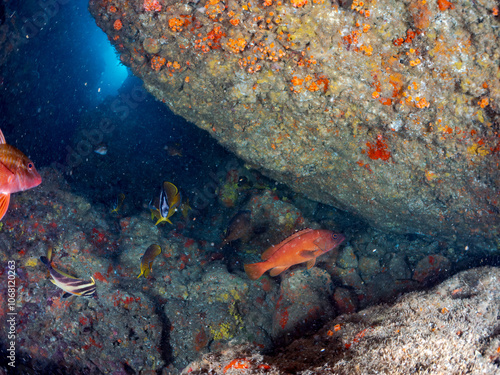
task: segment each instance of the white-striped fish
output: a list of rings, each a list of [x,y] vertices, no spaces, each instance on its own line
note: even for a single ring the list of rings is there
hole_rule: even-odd
[[[177,207],[181,204],[181,194],[178,189],[175,185],[169,182],[165,181],[160,192],[160,197],[158,203],[151,201],[149,205],[151,212],[151,217],[152,219],[156,217],[157,221],[155,225],[165,221],[172,224],[169,218],[177,211]]]
[[[73,277],[63,272],[52,267],[48,258],[44,256],[40,257],[41,262],[46,265],[49,271],[52,278],[51,282],[66,292],[63,296],[63,298],[67,298],[71,295],[75,295],[80,296],[89,297],[94,295],[96,291],[96,287],[94,279],[91,276],[91,280],[85,280]]]

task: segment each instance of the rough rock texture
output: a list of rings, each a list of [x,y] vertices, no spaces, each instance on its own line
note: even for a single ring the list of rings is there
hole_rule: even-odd
[[[9,278],[13,304],[7,305],[7,282],[0,286],[0,321],[5,322],[11,310],[17,314],[12,330],[15,334],[16,357],[15,368],[8,366],[5,353],[10,343],[4,334],[0,339],[0,373],[25,374],[71,373],[78,374],[176,373],[200,354],[219,349],[230,340],[250,342],[269,348],[272,317],[279,290],[276,280],[266,277],[251,283],[243,272],[229,273],[225,262],[209,258],[214,247],[206,241],[196,241],[167,226],[155,226],[147,210],[140,216],[125,216],[126,206],[117,213],[110,213],[109,207],[92,205],[84,198],[72,194],[61,176],[50,169],[42,169],[43,184],[36,189],[14,195],[8,213],[0,224],[0,260],[5,266],[0,271],[0,276]],[[51,248],[54,267],[62,271],[87,280],[93,277],[96,283],[96,298],[72,297],[62,299],[62,290],[49,282],[46,268],[38,258]],[[141,256],[151,243],[159,243],[164,251],[153,261],[153,270],[148,278],[138,278]],[[174,220],[182,220],[176,215]]]
[[[271,355],[264,356],[254,347],[235,346],[219,353],[208,354],[201,360],[193,363],[184,370],[182,374],[260,374],[265,370],[266,374],[396,374],[500,374],[500,332],[498,318],[500,311],[500,268],[485,267],[466,271],[458,274],[430,291],[407,294],[393,304],[370,307],[356,314],[342,315],[325,325],[322,330],[313,336],[301,339]]]
[[[356,213],[375,226],[397,232],[467,236],[473,233],[497,239],[500,223],[499,175],[500,73],[499,6],[497,1],[427,1],[415,0],[341,1],[319,0],[247,1],[130,0],[101,1],[91,0],[90,11],[120,53],[122,61],[144,80],[146,88],[175,111],[207,131],[253,166],[314,199]]]
[[[211,242],[221,237],[228,220],[220,220],[220,214],[203,213],[208,226],[201,220],[186,221],[179,212],[172,217],[174,225],[155,226],[147,209],[134,216],[129,215],[133,203],[126,200],[118,212],[110,212],[112,205],[91,204],[89,200],[72,192],[60,173],[50,169],[41,169],[43,184],[34,189],[13,194],[8,211],[0,226],[0,276],[14,284],[0,283],[0,321],[6,322],[12,309],[17,313],[15,323],[16,368],[9,367],[6,353],[10,344],[5,335],[0,337],[0,374],[95,374],[110,373],[121,375],[133,373],[174,375],[203,354],[222,350],[230,344],[252,344],[261,351],[281,347],[318,329],[325,322],[344,312],[355,312],[370,305],[393,299],[402,293],[424,287],[472,262],[474,253],[416,236],[410,241],[409,236],[379,233],[372,228],[343,230],[350,243],[319,257],[314,267],[308,270],[303,263],[291,268],[278,277],[271,277],[267,274],[252,282],[243,271],[243,264],[258,261],[263,250],[305,225],[318,228],[318,223],[309,220],[289,199],[284,200],[267,188],[247,189],[252,195],[245,206],[233,208],[251,210],[253,225],[265,225],[247,241],[237,240],[221,249]],[[94,277],[97,298],[71,297],[64,300],[62,291],[48,280],[47,269],[38,259],[51,249],[53,265],[62,271],[87,280]],[[482,296],[482,287],[499,286],[487,280],[469,278],[466,285],[457,285],[458,295],[484,316],[483,307],[493,314],[499,306],[475,305],[474,295]],[[149,278],[138,278],[141,256],[152,242],[161,245],[163,252],[154,260]],[[348,339],[361,329],[356,322],[364,316],[355,314],[351,321],[347,315],[337,322],[346,323],[341,331]],[[442,305],[454,313],[454,305]],[[474,330],[484,324],[472,322]],[[497,298],[497,291],[491,290],[491,298]]]

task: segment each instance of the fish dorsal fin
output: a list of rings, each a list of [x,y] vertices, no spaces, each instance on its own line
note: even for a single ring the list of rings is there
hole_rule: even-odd
[[[78,278],[65,273],[53,267],[52,266],[52,270],[65,277],[73,279],[78,279]]]
[[[161,214],[164,219],[171,224],[172,224],[169,219],[175,212],[180,203],[181,199],[181,195],[177,187],[173,184],[169,182],[165,181],[163,185],[163,191],[166,195],[167,204],[163,204],[162,197],[160,197],[160,206],[162,207],[164,206],[166,210],[165,213],[162,209]]]
[[[311,231],[313,230],[309,228],[307,228],[293,234],[278,244],[279,245],[272,246],[265,251],[261,256],[262,260],[267,260],[277,251],[285,245],[291,241],[292,241],[301,235],[302,235]]]
[[[169,182],[165,181],[163,186],[163,190],[166,192],[169,206],[173,206],[178,202],[179,198],[178,196],[179,194],[178,188],[173,184]]]
[[[175,208],[179,207],[181,203],[182,197],[180,192],[178,192],[178,193],[175,197],[171,203],[171,206]]]
[[[173,183],[166,181],[165,181],[163,185],[163,188],[167,194],[168,197],[172,197],[176,195],[178,193],[178,189],[177,188]]]
[[[6,144],[6,141],[4,136],[1,130],[0,131],[0,144]]]

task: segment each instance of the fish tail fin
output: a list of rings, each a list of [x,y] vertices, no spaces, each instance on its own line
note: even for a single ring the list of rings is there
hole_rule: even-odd
[[[251,280],[256,280],[260,278],[268,269],[265,264],[267,262],[258,262],[260,263],[248,264],[244,265],[244,268],[246,273]]]
[[[10,193],[6,193],[8,194],[0,194],[0,220],[3,218],[6,213],[9,206],[10,198]]]
[[[144,272],[141,268],[141,273],[136,277],[139,278],[144,274]]]

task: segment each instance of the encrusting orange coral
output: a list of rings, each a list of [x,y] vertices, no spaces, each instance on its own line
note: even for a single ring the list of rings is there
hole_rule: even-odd
[[[123,25],[121,21],[121,19],[120,21],[119,19],[115,21],[113,25],[113,28],[118,31],[122,29]]]
[[[297,7],[301,7],[307,4],[309,2],[306,0],[291,0],[291,2],[292,6]]]
[[[178,32],[182,31],[182,26],[184,25],[184,21],[178,18],[172,18],[168,20],[168,22],[169,28],[174,32]]]
[[[299,78],[296,76],[294,76],[291,81],[291,83],[295,86],[301,85],[302,84],[304,80]]]
[[[224,367],[223,372],[224,373],[225,373],[230,369],[248,369],[250,366],[250,362],[247,360],[243,358],[241,359],[236,359],[232,360],[229,364]]]
[[[159,56],[153,56],[151,60],[151,68],[156,71],[159,71],[164,64],[165,66],[166,60],[164,57]]]

